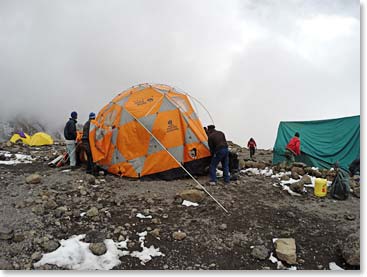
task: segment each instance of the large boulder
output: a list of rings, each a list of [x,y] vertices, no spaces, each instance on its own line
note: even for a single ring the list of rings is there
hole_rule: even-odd
[[[286,262],[291,265],[297,264],[296,257],[297,259],[296,251],[296,247],[295,240],[292,238],[280,238],[275,241],[275,246],[276,254],[278,259]]]
[[[195,189],[190,189],[182,191],[179,195],[183,200],[191,201],[192,202],[199,203],[204,200],[205,196],[205,193],[202,191]]]

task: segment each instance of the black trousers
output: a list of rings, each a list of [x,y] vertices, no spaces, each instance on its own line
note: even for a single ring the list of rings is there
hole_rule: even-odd
[[[94,166],[93,159],[89,143],[88,141],[83,141],[83,146],[85,149],[87,156],[87,173],[93,173],[94,169]]]

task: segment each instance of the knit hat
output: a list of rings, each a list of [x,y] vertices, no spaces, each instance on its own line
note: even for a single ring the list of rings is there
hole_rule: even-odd
[[[77,112],[73,111],[71,114],[71,118],[76,119],[77,117]]]
[[[91,119],[95,119],[95,117],[96,117],[94,112],[91,112],[89,115],[90,120]]]

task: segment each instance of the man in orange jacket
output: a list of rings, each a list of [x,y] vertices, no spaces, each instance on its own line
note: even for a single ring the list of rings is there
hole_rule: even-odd
[[[292,139],[291,137],[291,139],[287,145],[285,150],[285,154],[287,165],[288,165],[295,162],[295,156],[301,155],[300,154],[300,145],[301,143],[299,137],[300,136],[298,132],[297,131]]]

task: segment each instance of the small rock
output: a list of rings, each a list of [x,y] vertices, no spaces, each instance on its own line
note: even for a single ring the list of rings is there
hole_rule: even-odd
[[[253,256],[258,259],[263,260],[265,260],[269,255],[269,250],[263,245],[259,245],[261,246],[256,246],[252,249],[251,254]]]
[[[344,218],[351,221],[356,219],[356,216],[351,214],[347,214],[343,216],[345,217]]]
[[[168,218],[168,214],[163,214],[162,217],[163,219],[167,219]]]
[[[323,265],[317,265],[317,267],[320,271],[321,270],[323,269]]]
[[[298,173],[296,171],[292,171],[291,174],[291,178],[296,179],[294,180],[298,180],[300,178]]]
[[[291,218],[295,218],[296,216],[293,212],[289,211],[287,211],[286,214],[287,217]]]
[[[97,208],[95,207],[93,207],[89,209],[86,214],[88,217],[93,217],[98,216],[99,213]]]
[[[280,179],[284,181],[286,181],[290,180],[290,177],[287,175],[285,174],[281,176]]]
[[[38,174],[32,174],[27,177],[26,178],[26,183],[29,184],[37,184],[41,182],[41,176]]]
[[[173,232],[172,237],[176,240],[182,240],[187,237],[186,233],[185,233],[181,231],[176,231],[178,232]]]
[[[205,193],[202,191],[194,189],[190,189],[182,191],[179,195],[182,199],[192,202],[197,203],[199,203],[204,200],[205,196]]]
[[[169,267],[166,263],[163,267],[164,270],[165,268],[165,270],[169,268]]]
[[[153,218],[151,222],[154,224],[161,224],[161,223],[160,219],[156,218]]]
[[[39,215],[43,215],[44,213],[44,207],[42,205],[39,205],[32,207],[32,209],[31,209],[34,214]]]
[[[107,249],[104,243],[102,242],[98,242],[96,243],[90,243],[89,248],[93,254],[94,254],[98,256],[105,254],[107,251]]]
[[[297,193],[303,193],[304,185],[304,183],[301,179],[300,181],[290,184],[289,187],[291,190]]]
[[[51,240],[49,241],[44,241],[42,245],[41,245],[43,249],[47,252],[52,252],[56,250],[60,245],[57,241]]]
[[[5,225],[1,225],[0,228],[0,239],[3,240],[9,240],[13,238],[13,228],[12,230],[9,226]]]
[[[220,231],[221,229],[222,231],[227,229],[227,225],[225,224],[221,224],[219,227]]]
[[[24,234],[22,233],[15,233],[13,239],[14,242],[20,242],[24,240],[25,238]]]
[[[44,208],[47,210],[52,210],[56,208],[57,207],[57,203],[53,200],[52,199],[48,200],[44,205]]]
[[[160,229],[158,228],[156,228],[149,233],[155,237],[159,237],[160,233]]]
[[[88,174],[87,173],[86,179],[87,183],[93,185],[95,185],[96,181],[96,180],[95,176]]]
[[[301,180],[305,183],[303,184],[312,184],[312,180],[310,176],[308,175],[303,175]]]
[[[42,253],[37,251],[38,252],[34,252],[31,256],[31,258],[32,260],[37,262],[38,261],[42,258]]]
[[[120,235],[118,239],[118,241],[124,241],[125,239],[126,238],[122,235]]]

